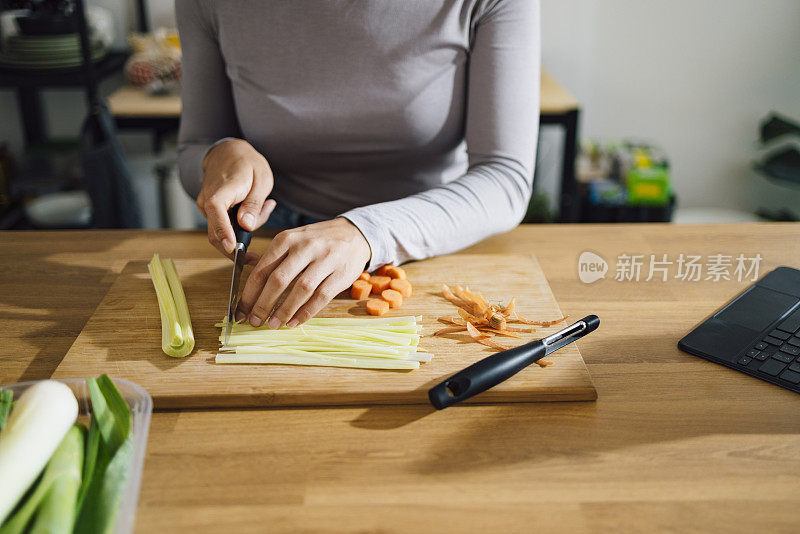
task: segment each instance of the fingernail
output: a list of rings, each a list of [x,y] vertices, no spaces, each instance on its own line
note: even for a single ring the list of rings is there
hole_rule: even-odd
[[[269,328],[273,329],[277,329],[281,326],[281,321],[275,317],[271,317],[268,323]]]
[[[252,228],[255,222],[255,219],[253,215],[248,213],[243,216],[242,219],[243,224],[247,225],[247,226]]]
[[[239,311],[236,311],[235,314],[235,318],[237,321],[241,321],[245,319],[246,317],[246,316],[243,312]]]
[[[225,251],[229,253],[233,251],[234,247],[232,242],[228,239],[227,238],[222,241],[222,244]]]
[[[254,315],[251,315],[249,319],[249,323],[254,327],[258,327],[262,325],[263,324],[263,320],[259,317]]]
[[[293,328],[298,325],[299,321],[296,319],[292,319],[285,325],[289,328]]]

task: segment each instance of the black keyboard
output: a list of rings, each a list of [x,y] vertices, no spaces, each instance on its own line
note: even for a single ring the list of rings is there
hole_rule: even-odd
[[[800,271],[786,267],[781,267],[769,273],[742,293],[683,338],[678,344],[680,349],[693,354],[800,393]]]

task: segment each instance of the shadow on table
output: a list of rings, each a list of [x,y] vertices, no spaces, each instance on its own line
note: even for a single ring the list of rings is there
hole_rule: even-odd
[[[113,269],[66,264],[45,259],[48,254],[30,254],[14,268],[3,269],[3,285],[6,289],[0,295],[0,325],[4,325],[7,333],[24,341],[35,348],[35,353],[21,373],[4,371],[2,380],[22,382],[49,378],[53,373],[88,320],[116,278]],[[112,242],[103,240],[85,243],[88,253],[103,253]],[[22,322],[44,323],[29,328],[15,323]],[[14,358],[19,362],[20,356],[6,353],[9,359]],[[42,239],[42,235],[30,233],[31,238]],[[44,239],[59,240],[51,234]],[[3,252],[7,254],[14,254],[13,250]]]
[[[374,430],[387,430],[400,428],[422,419],[438,411],[431,404],[401,405],[378,405],[369,407],[355,419],[350,422],[351,427]],[[416,390],[417,396],[427,399],[427,391],[444,379],[440,377],[430,381]]]

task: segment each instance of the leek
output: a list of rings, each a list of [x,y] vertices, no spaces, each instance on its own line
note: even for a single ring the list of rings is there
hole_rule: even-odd
[[[133,444],[131,434],[131,415],[129,407],[107,374],[95,379],[87,379],[92,402],[93,416],[97,423],[97,433],[101,438],[97,440],[96,451],[87,451],[87,461],[91,460],[94,464],[88,487],[81,489],[81,505],[75,531],[83,533],[107,533],[113,531],[114,526],[128,477],[128,473],[133,451]]]
[[[76,506],[82,479],[82,469],[84,458],[84,442],[85,426],[77,424],[70,429],[59,447],[48,464],[42,484],[48,475],[53,476],[52,482],[36,514],[30,533],[35,534],[55,534],[60,533],[67,534],[71,533],[74,525],[77,511]]]
[[[418,368],[420,364],[431,360],[432,356],[418,347],[421,328],[418,323],[422,317],[401,317],[367,319],[355,318],[315,318],[296,328],[272,330],[265,326],[255,327],[241,323],[232,324],[228,343],[215,358],[216,363],[227,364],[279,364],[401,370],[410,370]],[[225,322],[215,325],[224,329]],[[219,340],[224,343],[224,337],[221,332]]]
[[[158,254],[154,255],[148,266],[155,289],[158,302],[162,328],[162,349],[168,356],[179,358],[189,355],[194,348],[195,341],[185,295],[173,261],[169,259],[162,260]]]
[[[84,461],[82,473],[82,482],[77,503],[77,510],[80,510],[87,494],[97,466],[98,460],[100,441],[101,440],[99,427],[96,418],[92,416],[85,444],[85,448]]]
[[[0,534],[20,534],[27,531],[34,532],[45,532],[48,524],[55,529],[51,532],[71,532],[74,523],[76,498],[80,482],[83,452],[83,433],[81,425],[73,425],[55,450],[34,490],[9,520],[0,530]],[[35,513],[36,517],[31,528],[26,529]]]
[[[53,380],[46,380],[33,385],[20,396],[9,416],[5,427],[0,435],[0,509],[0,525],[4,522],[8,515],[32,485],[47,464],[53,454],[77,419],[78,411],[78,403],[70,388],[64,384]]]
[[[5,389],[7,390],[0,390],[0,432],[4,427],[7,419],[13,402],[13,391]]]

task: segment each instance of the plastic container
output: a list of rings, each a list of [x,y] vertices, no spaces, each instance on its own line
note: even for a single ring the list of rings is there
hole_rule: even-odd
[[[114,530],[115,534],[128,534],[134,531],[138,499],[150,422],[153,406],[151,397],[144,388],[130,381],[111,377],[114,383],[129,406],[132,414],[132,427],[131,434],[134,448],[131,460],[129,476]],[[92,415],[91,399],[86,380],[82,378],[57,380],[70,388],[76,396],[80,410],[78,420],[88,424],[87,417]],[[7,389],[13,391],[15,400],[28,388],[38,382],[32,381],[3,386],[0,390]]]

